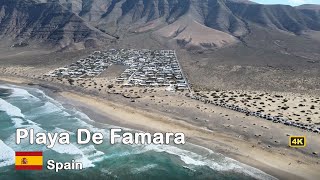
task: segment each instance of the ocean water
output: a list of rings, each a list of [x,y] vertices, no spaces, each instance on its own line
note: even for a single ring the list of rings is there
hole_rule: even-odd
[[[114,146],[109,144],[109,129],[115,126],[96,123],[83,113],[72,107],[63,107],[62,104],[48,96],[42,91],[38,89],[5,84],[0,84],[0,180],[5,179],[11,180],[54,179],[74,179],[78,180],[83,179],[136,179],[140,180],[149,179],[155,180],[158,179],[220,179],[234,180],[249,179],[275,179],[275,178],[255,168],[248,166],[207,149],[192,144],[188,144],[182,146],[158,145],[123,145],[117,142]],[[56,144],[52,149],[48,149],[45,145],[30,145],[28,140],[23,140],[19,146],[15,142],[15,136],[16,128],[24,128],[28,129],[32,128],[37,132],[65,132],[67,131],[71,133],[71,144],[67,145],[62,145]],[[44,166],[43,171],[14,171],[15,151],[43,151],[44,159]],[[84,128],[88,129],[92,132],[100,132],[104,134],[104,142],[100,145],[89,144],[85,145],[77,145],[75,132],[80,128]],[[73,159],[84,164],[84,170],[68,170],[57,172],[46,169],[46,160],[52,159],[58,162],[69,162]],[[129,132],[135,130],[125,129]]]

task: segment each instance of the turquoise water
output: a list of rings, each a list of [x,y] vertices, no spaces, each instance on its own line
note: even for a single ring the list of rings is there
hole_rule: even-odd
[[[22,87],[6,84],[0,84],[0,179],[17,180],[22,179],[26,180],[31,179],[95,179],[193,179],[233,179],[237,180],[246,179],[274,179],[273,177],[266,174],[259,170],[245,165],[207,149],[196,146],[191,144],[187,144],[182,146],[138,145],[131,146],[118,143],[114,145],[109,145],[109,129],[114,126],[104,125],[96,123],[83,113],[72,107],[63,107],[61,103],[49,97],[42,91],[38,89],[26,87]],[[48,149],[45,145],[30,145],[27,140],[23,140],[20,145],[15,144],[15,136],[16,128],[24,128],[28,129],[32,128],[37,132],[65,132],[67,131],[71,133],[71,144],[67,145],[62,145],[56,144],[52,149]],[[43,171],[14,171],[14,151],[43,151],[44,157],[44,167]],[[88,129],[92,132],[100,132],[104,134],[104,143],[100,145],[86,144],[88,145],[77,145],[75,132],[80,128],[84,128]],[[46,169],[46,160],[52,159],[58,162],[70,162],[73,158],[78,162],[83,162],[84,170],[68,170],[57,172]],[[125,129],[129,132],[134,130]]]

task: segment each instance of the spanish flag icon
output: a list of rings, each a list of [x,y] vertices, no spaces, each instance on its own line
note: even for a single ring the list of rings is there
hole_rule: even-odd
[[[42,170],[43,164],[43,153],[41,152],[15,152],[15,169],[18,170]]]

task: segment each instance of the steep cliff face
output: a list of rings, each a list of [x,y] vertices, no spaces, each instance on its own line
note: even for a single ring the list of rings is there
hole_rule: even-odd
[[[56,46],[62,48],[72,45],[76,45],[82,48],[99,43],[101,43],[98,41],[112,39],[98,30],[92,27],[81,18],[58,3],[35,3],[34,1],[18,0],[0,0],[0,33],[1,39],[9,39],[18,42],[29,42],[31,41]]]
[[[296,9],[306,16],[310,18],[310,19],[319,23],[320,21],[320,5],[314,5],[306,4],[308,5],[303,5],[296,7]]]
[[[293,33],[298,34],[305,30],[313,30],[320,31],[320,22],[316,19],[311,18],[294,7],[282,5],[270,5],[252,4],[248,4],[228,2],[227,5],[230,10],[237,16],[245,21],[250,23],[254,23],[262,27],[276,29]]]

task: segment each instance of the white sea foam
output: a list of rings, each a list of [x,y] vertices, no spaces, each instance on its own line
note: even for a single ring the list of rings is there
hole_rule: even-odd
[[[52,149],[62,154],[68,154],[75,155],[75,156],[77,162],[81,162],[83,166],[83,168],[93,167],[96,166],[92,163],[96,162],[101,161],[103,160],[102,155],[103,157],[104,153],[100,151],[98,151],[92,146],[85,146],[80,148],[72,144],[68,145],[57,145]],[[85,151],[86,153],[83,152]]]
[[[13,149],[12,149],[8,146],[1,140],[0,141],[0,147],[1,151],[0,156],[0,167],[8,166],[14,164],[15,162],[14,163],[15,159],[14,161],[15,153]]]
[[[87,157],[83,156],[79,157],[81,158],[76,158],[75,161],[78,162],[82,163],[83,168],[86,168],[95,167],[95,166],[92,161],[90,161]]]
[[[12,95],[11,93],[10,97],[25,97],[29,99],[30,98],[35,98],[35,100],[39,100],[39,99],[29,93],[27,90],[19,88],[9,88],[13,90]]]
[[[214,170],[221,171],[232,171],[245,174],[257,179],[270,180],[276,179],[276,178],[261,171],[255,168],[246,165],[234,160],[230,158],[220,156],[224,159],[218,161],[212,158],[208,158],[200,155],[193,152],[177,148],[177,147],[165,145],[160,146],[158,145],[146,145],[140,153],[146,152],[152,150],[152,151],[161,152],[165,152],[174,155],[178,156],[186,165],[205,166],[207,166]],[[215,157],[216,156],[220,154],[214,153]]]
[[[14,124],[15,128],[19,128],[24,126],[22,125],[24,122],[24,120],[20,118],[11,118],[11,119]]]
[[[22,114],[21,109],[0,98],[0,111],[4,111],[9,117],[10,115],[11,120],[14,125],[15,128],[27,127],[31,125],[38,125],[38,124],[30,120],[26,119],[24,114]],[[26,122],[29,123],[25,125],[21,125]]]
[[[189,145],[196,147],[196,148],[205,150],[210,154],[217,154],[219,153],[214,153],[211,149],[205,148],[205,147],[194,144],[189,143]]]
[[[40,101],[40,99],[36,97],[31,94],[26,90],[14,85],[0,85],[0,88],[10,89],[13,90],[11,94],[10,93],[10,97],[19,97],[25,99],[31,100],[31,99],[35,101]]]
[[[187,166],[182,166],[182,167],[191,171],[195,172],[197,170],[194,170],[194,169]]]
[[[75,135],[75,133],[73,132],[67,131],[67,130],[56,127],[55,126],[54,132],[61,133],[66,132],[70,134],[71,135]]]
[[[53,150],[61,154],[64,154],[75,155],[76,159],[77,162],[81,162],[82,163],[84,168],[93,167],[94,167],[94,162],[98,162],[103,160],[103,157],[104,153],[95,149],[96,148],[92,145],[75,145],[71,143],[67,145],[62,145],[58,143],[56,143],[52,149]],[[55,128],[54,132],[67,132],[66,130],[59,128]]]
[[[149,164],[138,168],[134,168],[132,171],[132,173],[137,174],[148,171],[149,170],[157,167],[157,164]]]
[[[83,155],[87,157],[90,161],[95,162],[99,162],[103,160],[104,159],[104,155],[106,155],[102,152],[97,150],[93,145],[88,145],[90,146],[84,146],[80,147],[80,148],[83,153]]]
[[[20,109],[17,107],[0,98],[0,111],[4,111],[8,116],[10,116],[12,121],[16,128],[17,127],[21,127],[25,117],[22,113]]]
[[[85,128],[89,130],[91,132],[95,133],[99,132],[103,134],[104,137],[109,137],[110,134],[108,133],[110,132],[104,129],[97,128],[90,124],[89,124],[82,120],[78,118],[76,118],[78,122],[77,124],[79,127],[80,128]]]
[[[42,90],[36,89],[35,91],[42,96],[43,100],[44,98],[45,100],[50,102],[54,104],[58,107],[63,110],[65,110],[65,109],[62,104],[55,100],[49,96],[46,95]]]
[[[73,114],[83,120],[84,120],[91,122],[95,122],[91,119],[85,114],[81,112],[74,109],[75,114]]]
[[[0,98],[0,109],[1,111],[5,111],[9,116],[16,117],[24,118],[24,116],[19,108],[15,106]]]
[[[41,115],[46,114],[57,113],[61,112],[62,114],[63,110],[59,107],[58,107],[54,104],[50,102],[44,102],[46,103],[42,106],[35,108],[34,108],[28,112],[28,114]]]
[[[177,147],[166,145],[160,145],[162,146],[156,145],[151,145],[153,144],[149,145],[148,145],[143,148],[142,152],[146,152],[152,150],[152,151],[161,152],[165,152],[170,154],[179,156],[180,158],[185,164],[190,165],[202,166],[207,165],[205,161],[208,158],[205,158],[193,152],[177,148]],[[217,163],[213,161],[212,160],[212,164],[210,164],[210,166],[212,169],[221,171],[224,170],[228,170],[230,169],[225,169]]]
[[[64,144],[62,145],[58,143],[55,143],[54,147],[51,149],[61,154],[79,155],[82,155],[83,154],[81,150],[79,149],[74,145],[70,143],[71,144]]]
[[[115,179],[119,179],[117,175],[113,175],[112,172],[111,173],[108,169],[104,168],[103,168],[99,170],[101,171],[101,172],[105,174],[109,174],[108,175],[113,177]]]
[[[111,154],[105,155],[105,159],[110,159],[122,157],[128,156],[136,154],[140,154],[142,152],[138,152],[130,151],[131,152],[127,151],[121,151],[123,152],[118,152]]]

